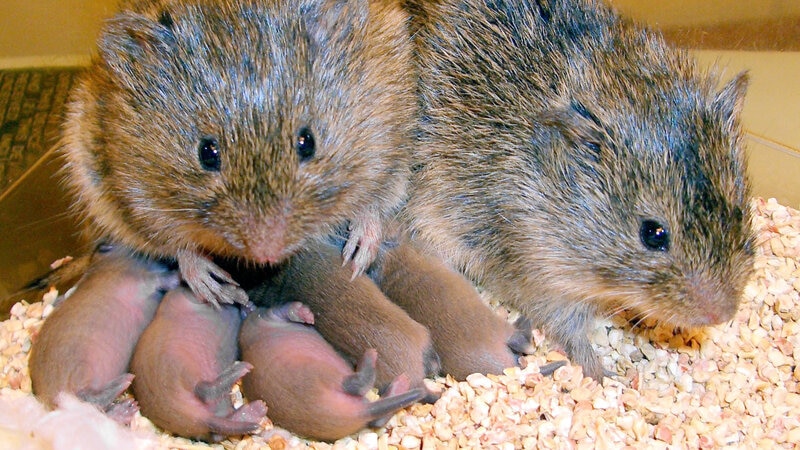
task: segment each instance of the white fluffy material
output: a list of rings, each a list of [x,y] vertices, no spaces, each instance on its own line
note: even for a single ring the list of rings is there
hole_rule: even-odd
[[[34,450],[140,450],[157,448],[157,442],[154,438],[134,431],[121,425],[108,417],[93,405],[82,401],[71,395],[62,393],[57,400],[59,407],[53,411],[49,411],[31,395],[4,388],[0,394],[0,440],[3,449]]]

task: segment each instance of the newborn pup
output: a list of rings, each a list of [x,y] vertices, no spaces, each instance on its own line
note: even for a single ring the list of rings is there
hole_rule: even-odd
[[[292,0],[280,1],[130,0],[123,3],[123,10],[105,24],[98,41],[99,53],[72,93],[60,148],[66,159],[67,180],[77,200],[75,210],[84,215],[91,233],[149,255],[177,259],[182,277],[200,299],[214,303],[247,302],[244,291],[211,259],[228,257],[249,265],[271,265],[283,261],[314,238],[350,229],[345,254],[359,272],[370,263],[379,243],[383,218],[395,213],[405,197],[416,102],[406,14],[396,0]]]
[[[435,349],[440,358],[442,371],[462,381],[471,373],[500,374],[505,368],[517,365],[519,357],[514,353],[531,353],[530,331],[518,330],[491,310],[481,299],[475,287],[462,275],[449,268],[437,257],[425,254],[406,242],[386,249],[370,274],[386,296],[405,310],[413,319],[427,327],[431,334]]]
[[[266,412],[265,404],[259,401],[251,402],[234,411],[230,395],[232,386],[253,367],[249,364],[235,361],[238,354],[237,337],[241,323],[241,316],[238,307],[226,305],[218,309],[197,299],[189,289],[178,287],[165,295],[153,321],[142,334],[131,361],[131,370],[135,376],[132,388],[144,416],[166,431],[188,438],[217,441],[231,435],[241,435],[255,431]]]
[[[354,363],[361,358],[368,349],[374,348],[380,356],[377,362],[377,386],[382,390],[397,377],[405,373],[413,387],[422,387],[424,378],[438,373],[439,362],[430,337],[429,331],[383,295],[373,281],[362,274],[351,281],[351,272],[341,266],[338,247],[321,241],[314,246],[294,256],[275,277],[248,292],[254,302],[269,306],[298,301],[308,305],[315,317],[315,327],[325,340]]]
[[[356,372],[313,327],[314,317],[309,308],[297,301],[267,309],[259,308],[244,320],[239,340],[243,360],[250,362],[255,368],[242,379],[242,391],[247,398],[264,400],[269,407],[269,417],[277,425],[309,438],[332,441],[354,433],[367,426],[374,426],[388,419],[393,413],[422,399],[427,393],[423,388],[409,389],[408,380],[403,374],[396,378],[390,385],[384,398],[371,403],[363,397],[374,385],[377,353],[374,349],[367,350],[358,365]]]
[[[62,391],[74,394],[81,399],[95,404],[109,412],[112,417],[122,422],[129,421],[137,409],[132,402],[111,404],[130,385],[132,377],[127,371],[137,340],[151,320],[165,291],[178,285],[178,275],[161,264],[130,253],[122,247],[100,246],[93,256],[86,272],[71,295],[60,303],[46,320],[33,343],[29,359],[29,368],[34,394],[50,408],[55,407],[56,396]]]
[[[526,315],[595,379],[605,373],[587,335],[596,314],[612,314],[624,309],[679,326],[704,326],[732,319],[753,264],[753,241],[740,116],[747,80],[742,73],[720,88],[718,78],[705,72],[683,51],[670,48],[659,35],[620,17],[602,1],[570,0],[411,0],[421,110],[411,193],[405,213],[417,241],[426,244],[495,297]]]

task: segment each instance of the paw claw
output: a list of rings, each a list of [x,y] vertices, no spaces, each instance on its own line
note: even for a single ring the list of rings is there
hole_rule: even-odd
[[[343,258],[343,267],[351,263],[353,270],[352,280],[364,273],[376,257],[380,246],[382,233],[380,220],[378,216],[368,214],[357,220],[351,221],[348,227],[350,234],[342,252]]]
[[[191,252],[183,252],[178,255],[179,268],[183,279],[198,298],[202,301],[210,304],[219,310],[221,304],[229,304],[236,303],[246,305],[249,301],[247,294],[229,274],[220,268],[213,262],[204,256]]]
[[[344,247],[342,255],[343,255],[343,262],[342,267],[346,266],[352,259],[358,247],[358,239],[356,239],[351,235],[350,239],[347,242]]]

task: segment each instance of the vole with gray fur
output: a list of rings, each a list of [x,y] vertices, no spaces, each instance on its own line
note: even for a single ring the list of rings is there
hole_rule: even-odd
[[[132,254],[122,247],[101,246],[94,254],[87,270],[69,297],[61,301],[45,321],[33,342],[28,364],[34,393],[48,407],[53,408],[59,392],[68,392],[109,412],[111,416],[122,422],[128,422],[136,411],[136,405],[130,401],[113,404],[114,400],[128,388],[133,377],[128,371],[130,360],[139,337],[153,318],[164,292],[178,285],[179,275],[159,262],[147,260]]]
[[[352,364],[356,363],[369,348],[376,349],[379,356],[376,368],[376,386],[381,390],[385,389],[392,381],[402,374],[408,377],[412,388],[424,387],[424,378],[438,374],[440,366],[428,329],[416,321],[384,295],[373,281],[365,275],[360,275],[351,280],[351,272],[339,263],[339,246],[329,243],[319,243],[296,254],[271,278],[247,292],[254,303],[268,307],[293,302],[301,302],[310,308],[315,318],[314,324],[317,331]],[[430,401],[436,398],[432,392],[425,400]]]
[[[199,300],[188,288],[179,287],[168,292],[163,299],[152,322],[143,332],[131,360],[131,370],[135,377],[131,385],[142,414],[164,430],[184,437],[215,442],[227,436],[246,434],[257,430],[266,410],[264,403],[257,400],[234,410],[230,395],[232,386],[253,368],[249,363],[236,361],[239,353],[237,341],[242,319],[238,306],[226,305],[216,308]]]
[[[517,329],[490,309],[481,299],[473,284],[462,275],[445,265],[443,261],[434,255],[427,254],[409,243],[404,242],[386,248],[368,273],[387,297],[402,308],[416,321],[427,327],[431,334],[435,349],[440,358],[442,372],[463,381],[471,373],[502,374],[504,369],[518,365],[520,355],[533,353],[530,327],[525,328],[525,319]]]
[[[419,76],[421,116],[409,204],[404,213],[416,240],[429,246],[504,303],[523,312],[592,377],[602,378],[603,368],[586,335],[595,315],[628,310],[678,326],[692,327],[721,323],[732,318],[752,269],[753,243],[740,118],[747,78],[741,73],[720,88],[718,76],[702,71],[686,52],[670,48],[658,34],[625,19],[602,3],[591,0],[443,0],[431,2],[408,2],[414,17],[415,60]]]
[[[246,317],[241,329],[239,341],[243,359],[255,367],[242,379],[242,391],[247,398],[264,400],[269,406],[269,418],[277,425],[308,438],[333,441],[354,433],[368,426],[380,426],[398,410],[411,405],[427,395],[427,391],[419,387],[409,390],[409,379],[402,374],[392,381],[381,399],[371,402],[364,397],[375,383],[376,359],[380,357],[374,349],[368,349],[361,358],[355,371],[313,327],[314,319],[311,309],[299,302],[291,302],[268,309],[260,308]]]
[[[238,259],[249,266],[278,263],[316,238],[350,230],[344,253],[358,274],[373,257],[380,239],[380,221],[397,209],[405,194],[416,100],[406,14],[394,0],[288,0],[131,0],[105,24],[98,41],[99,53],[72,92],[60,147],[66,159],[66,178],[77,199],[74,209],[84,217],[90,233],[152,256],[176,258],[183,278],[201,299],[215,303],[246,302],[244,291],[211,260],[215,257]]]

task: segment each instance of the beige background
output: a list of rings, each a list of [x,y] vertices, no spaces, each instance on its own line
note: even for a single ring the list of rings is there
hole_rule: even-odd
[[[116,10],[117,0],[1,0],[0,5],[0,68],[37,66],[70,65],[85,63],[92,49],[102,21]]]
[[[692,25],[709,24],[723,22],[736,22],[744,20],[777,18],[792,15],[800,15],[800,1],[796,0],[607,0],[612,4],[625,13],[640,20],[663,26],[674,25]]]

